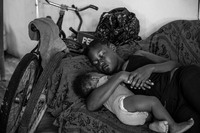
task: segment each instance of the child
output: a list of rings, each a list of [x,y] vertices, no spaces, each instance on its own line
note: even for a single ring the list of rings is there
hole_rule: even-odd
[[[142,125],[147,121],[149,121],[149,113],[152,112],[154,117],[158,120],[160,120],[161,121],[156,121],[150,124],[149,127],[152,130],[158,132],[168,132],[168,125],[170,133],[180,133],[184,132],[190,128],[194,123],[193,118],[188,121],[180,123],[176,123],[162,105],[158,99],[152,96],[136,95],[135,95],[122,84],[122,81],[126,83],[130,74],[131,73],[123,71],[119,73],[118,73],[113,76],[108,76],[96,72],[92,72],[79,76],[78,80],[80,85],[79,89],[79,94],[83,97],[88,97],[90,94],[94,89],[99,89],[103,85],[105,89],[105,85],[108,84],[113,84],[113,89],[107,89],[111,93],[104,97],[108,97],[107,101],[103,102],[102,102],[104,106],[117,116],[119,120],[125,124],[130,125]],[[93,110],[87,105],[88,110]]]

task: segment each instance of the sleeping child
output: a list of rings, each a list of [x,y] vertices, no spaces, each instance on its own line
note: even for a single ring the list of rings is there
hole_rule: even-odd
[[[151,122],[151,112],[155,120],[148,125],[150,129],[157,132],[161,132],[165,133],[169,131],[171,133],[180,133],[184,132],[190,128],[191,128],[194,123],[193,119],[180,123],[176,123],[161,103],[156,97],[152,96],[139,95],[135,95],[129,90],[125,87],[124,83],[128,83],[127,82],[129,76],[129,72],[122,71],[112,76],[110,76],[95,72],[91,72],[78,76],[77,79],[79,87],[78,88],[78,94],[82,97],[86,98],[90,96],[91,92],[95,89],[99,89],[100,92],[102,88],[103,89],[107,89],[107,92],[104,96],[105,101],[102,101],[103,105],[109,110],[116,115],[119,120],[123,123],[129,125],[142,125],[146,122]],[[97,110],[92,109],[90,105],[87,105],[88,101],[86,99],[86,105],[88,110],[93,111]],[[112,88],[106,88],[106,84],[113,84]]]

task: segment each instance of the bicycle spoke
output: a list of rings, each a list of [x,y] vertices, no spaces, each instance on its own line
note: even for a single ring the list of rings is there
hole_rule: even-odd
[[[32,87],[33,87],[35,72],[35,67],[36,67],[33,62],[31,63],[30,63],[23,75],[21,80],[17,89],[16,96],[14,98],[11,108],[10,113],[8,119],[7,132],[12,133],[12,132],[14,133],[16,130],[18,126],[23,114],[26,107],[27,102],[31,94]]]

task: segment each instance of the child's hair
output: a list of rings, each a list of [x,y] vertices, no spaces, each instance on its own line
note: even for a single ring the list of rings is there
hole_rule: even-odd
[[[92,88],[91,79],[92,79],[92,75],[90,72],[88,73],[81,74],[77,76],[74,82],[74,85],[75,93],[78,93],[76,94],[83,98],[86,98],[91,93],[94,88]]]

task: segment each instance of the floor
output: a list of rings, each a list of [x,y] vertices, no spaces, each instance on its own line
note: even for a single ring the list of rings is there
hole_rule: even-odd
[[[0,103],[2,102],[4,94],[10,79],[16,67],[19,62],[20,59],[12,56],[13,55],[11,55],[7,53],[6,52],[4,56],[5,58],[5,63],[4,61],[5,69],[5,80],[0,80]]]

